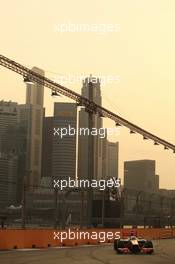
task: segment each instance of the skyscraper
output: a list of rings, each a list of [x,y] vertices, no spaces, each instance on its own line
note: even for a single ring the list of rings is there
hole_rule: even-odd
[[[10,136],[14,134],[12,134],[14,130],[17,125],[18,115],[17,107],[17,103],[9,101],[10,102],[1,101],[0,104],[0,202],[1,208],[8,206],[13,203],[14,205],[16,202],[16,198],[17,176],[17,167],[18,159],[14,145],[15,144],[9,144]]]
[[[88,177],[88,170],[89,158],[88,153],[89,145],[88,147],[89,141],[89,136],[80,135],[79,138],[79,146],[78,173],[78,177],[87,179]],[[83,96],[89,99],[90,94],[89,93],[90,89],[89,88],[89,82],[90,84],[91,82],[93,91],[92,96],[92,100],[99,105],[101,105],[102,101],[100,84],[100,80],[91,76],[85,79],[83,83],[82,92],[82,96]],[[97,135],[98,136],[93,136],[94,138],[94,148],[93,146],[94,151],[93,155],[94,161],[94,178],[96,179],[100,179],[103,177],[102,172],[102,146],[103,142],[101,138]],[[82,128],[89,128],[89,118],[88,114],[85,109],[81,109],[79,115],[79,127]],[[97,129],[102,128],[102,118],[97,115],[93,115],[93,127]]]
[[[1,209],[3,209],[8,206],[13,205],[11,204],[16,205],[17,201],[16,197],[17,185],[17,169],[18,159],[16,155],[8,154],[4,153],[2,154],[1,152],[0,157],[0,205]]]
[[[138,160],[134,161],[128,161],[124,162],[124,187],[128,189],[134,189],[138,191],[153,192],[159,191],[158,190],[158,178],[156,174],[155,173],[155,164],[156,164],[155,160]]]
[[[36,83],[32,84],[27,84],[26,97],[26,104],[20,106],[20,121],[26,122],[27,130],[27,151],[26,158],[27,156],[26,171],[27,176],[28,174],[28,179],[27,183],[31,186],[39,185],[40,181],[41,173],[41,162],[42,140],[42,135],[43,117],[44,111],[43,107],[44,93],[44,85]],[[44,76],[44,71],[36,67],[33,67],[32,70],[39,74]]]
[[[109,142],[108,140],[107,145],[107,175],[109,178],[113,177],[118,178],[118,170],[119,154],[119,142]]]
[[[118,178],[118,173],[119,155],[119,142],[111,142],[107,140],[107,135],[103,140],[103,147],[102,154],[103,158],[102,167],[103,175],[103,179],[105,179],[113,177]]]
[[[13,126],[17,125],[18,115],[18,106],[16,102],[10,102],[12,101],[7,102],[3,101],[0,101],[0,151],[1,153],[7,151],[4,149],[6,149],[8,141],[8,134],[7,132],[9,131],[10,127],[15,127]]]
[[[54,117],[50,116],[52,117],[44,117],[43,120],[43,127],[42,146],[42,172],[41,174],[42,178],[52,178],[52,167],[53,149],[53,130],[54,126],[53,125]]]
[[[52,157],[52,175],[54,179],[66,179],[70,178],[75,179],[76,175],[76,135],[72,135],[68,134],[61,137],[61,133],[60,136],[56,134],[55,136],[53,135]],[[66,132],[66,128],[68,132],[69,127],[76,129],[77,123],[77,107],[75,103],[55,103],[54,105],[54,109],[53,128],[58,129],[61,131],[61,129],[64,129],[64,135]],[[55,132],[53,131],[52,131],[52,135]]]

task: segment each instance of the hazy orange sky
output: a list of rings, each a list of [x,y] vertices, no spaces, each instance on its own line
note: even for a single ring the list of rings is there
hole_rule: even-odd
[[[120,83],[109,84],[102,87],[103,105],[142,127],[175,144],[175,124],[174,120],[175,100],[175,15],[175,0],[89,0],[85,1],[79,0],[48,0],[29,0],[8,0],[4,1],[0,0],[1,7],[0,26],[0,54],[4,55],[30,67],[35,65],[45,70],[48,77],[53,78],[57,76],[51,72],[62,74],[83,74],[120,75]],[[123,177],[123,161],[137,159],[155,159],[157,163],[156,173],[160,175],[160,188],[175,189],[175,155],[170,151],[164,151],[162,146],[154,146],[152,142],[146,142],[138,135],[129,135],[128,130],[122,127],[120,136],[115,139],[120,141],[120,177]],[[16,101],[20,103],[25,103],[25,87],[20,76],[0,67],[0,99]],[[55,25],[69,22],[79,24],[85,23],[92,24],[120,24],[120,32],[110,32],[103,35],[92,32],[83,32],[73,33],[69,32],[62,34],[54,31]],[[45,104],[48,114],[52,114],[53,101],[48,90],[45,91]],[[67,86],[80,93],[81,83]],[[105,121],[105,126],[113,126],[113,122]]]

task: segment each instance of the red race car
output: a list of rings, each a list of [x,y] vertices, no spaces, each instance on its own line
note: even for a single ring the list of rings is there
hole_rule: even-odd
[[[116,250],[116,252],[120,254],[125,253],[135,253],[133,254],[142,253],[151,254],[154,252],[153,245],[152,241],[140,238],[138,238],[135,236],[131,236],[129,237],[124,239],[114,240],[114,250]]]

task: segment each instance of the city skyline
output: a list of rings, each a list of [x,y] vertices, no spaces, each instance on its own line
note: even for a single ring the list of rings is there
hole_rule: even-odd
[[[78,263],[147,263],[163,263],[170,262],[174,264],[175,254],[175,141],[175,27],[175,0],[73,0],[32,0],[28,1],[20,0],[1,1],[0,29],[1,34],[0,55],[0,259],[3,264],[16,263]]]
[[[3,9],[9,11],[1,13],[1,25],[6,24],[2,29],[1,53],[25,65],[36,66],[45,70],[48,77],[54,78],[59,74],[84,74],[88,77],[91,72],[94,76],[99,74],[108,75],[120,75],[120,83],[112,83],[102,87],[102,105],[120,114],[129,120],[171,142],[175,142],[173,117],[174,119],[174,88],[175,80],[173,76],[174,62],[175,55],[174,50],[175,39],[172,33],[174,30],[173,25],[174,17],[173,12],[175,5],[172,1],[168,5],[163,1],[147,1],[146,3],[135,0],[131,2],[126,0],[127,5],[118,1],[111,1],[112,5],[108,5],[105,1],[91,1],[84,5],[80,1],[76,1],[79,7],[73,14],[70,10],[75,7],[73,3],[69,3],[70,9],[67,9],[68,2],[62,3],[61,10],[57,1],[53,1],[51,5],[47,3],[31,1],[28,7],[29,12],[25,14],[26,6],[21,0],[20,7],[10,2],[10,10],[7,2],[3,4]],[[119,176],[123,178],[123,161],[148,158],[157,160],[157,172],[160,176],[160,188],[175,188],[174,173],[174,155],[158,146],[153,146],[152,142],[145,142],[137,135],[129,135],[128,131],[122,128],[121,135],[116,139],[120,141],[120,161]],[[109,32],[101,35],[91,32],[87,34],[81,32],[60,34],[54,31],[54,25],[65,22],[88,23],[120,23],[120,32]],[[16,101],[24,104],[25,90],[20,77],[2,68],[1,73],[1,84],[0,89],[1,99]],[[46,114],[51,115],[53,111],[53,100],[50,96],[50,92],[45,88],[45,100]],[[80,93],[81,83],[66,85]],[[38,11],[41,3],[43,11],[38,21]],[[106,126],[114,126],[112,122],[103,120]],[[6,22],[9,15],[9,21],[13,21],[13,31],[11,22]],[[85,8],[88,12],[83,12]]]

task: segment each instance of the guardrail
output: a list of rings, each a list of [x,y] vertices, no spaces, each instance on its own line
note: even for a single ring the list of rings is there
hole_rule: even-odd
[[[90,238],[78,239],[72,239],[67,238],[62,241],[58,238],[54,239],[54,234],[63,232],[68,234],[69,230],[54,230],[48,229],[36,230],[38,229],[33,230],[29,229],[22,230],[18,230],[12,229],[14,230],[0,230],[0,250],[20,249],[31,248],[40,248],[57,247],[72,246],[92,244],[97,244],[101,243],[99,237],[95,239]],[[147,239],[156,239],[175,238],[175,229],[165,229],[161,228],[147,229],[105,229],[99,228],[101,229],[92,229],[70,230],[73,232],[87,232],[92,235],[92,232],[96,232],[98,234],[103,232],[107,233],[108,232],[120,232],[121,237],[128,236],[131,232],[139,237],[143,237]],[[113,239],[104,238],[104,243],[109,243],[113,242]]]

